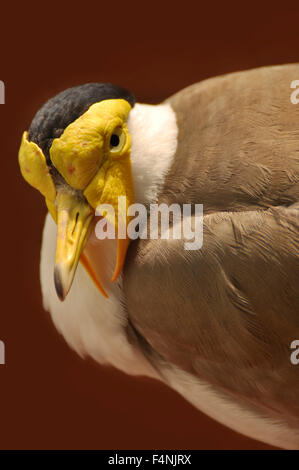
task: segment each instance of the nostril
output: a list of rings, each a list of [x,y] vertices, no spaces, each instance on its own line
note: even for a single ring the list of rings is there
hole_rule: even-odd
[[[79,212],[77,212],[76,215],[74,224],[72,232],[72,236],[73,235],[76,228],[79,217]]]

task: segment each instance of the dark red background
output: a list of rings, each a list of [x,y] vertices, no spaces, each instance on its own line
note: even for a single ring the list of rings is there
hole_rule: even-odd
[[[22,180],[18,169],[17,154],[22,131],[28,127],[35,112],[46,99],[67,87],[90,81],[110,81],[130,89],[140,101],[156,103],[183,87],[210,76],[270,64],[294,62],[299,58],[298,33],[299,8],[286,1],[277,6],[270,2],[247,3],[211,2],[113,2],[110,7],[101,2],[55,2],[25,3],[8,2],[1,5],[1,27],[0,78],[6,84],[6,104],[0,106],[1,266],[1,296],[0,337],[6,344],[6,365],[0,367],[0,448],[83,448],[114,449],[166,448],[197,449],[263,449],[267,446],[244,437],[218,424],[194,409],[174,392],[154,381],[128,377],[118,371],[98,366],[91,361],[82,361],[65,345],[42,308],[39,284],[39,255],[42,225],[46,210],[41,197]]]

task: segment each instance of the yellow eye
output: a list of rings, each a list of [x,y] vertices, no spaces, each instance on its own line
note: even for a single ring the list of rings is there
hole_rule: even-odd
[[[111,135],[110,140],[110,152],[113,153],[117,153],[121,151],[125,144],[126,140],[126,135],[122,128],[116,128]]]

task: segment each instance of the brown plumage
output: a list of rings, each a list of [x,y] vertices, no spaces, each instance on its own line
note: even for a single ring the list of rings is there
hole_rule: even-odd
[[[225,396],[229,396],[244,407],[256,411],[260,416],[271,417],[299,431],[299,366],[292,365],[290,343],[299,337],[299,106],[291,103],[291,82],[299,77],[299,64],[259,69],[210,79],[181,91],[167,100],[176,112],[179,134],[176,155],[158,199],[159,203],[202,203],[204,211],[204,236],[202,250],[188,252],[183,249],[183,240],[139,240],[131,243],[124,272],[124,287],[126,307],[132,327],[145,340],[148,357],[159,355],[161,360],[171,363],[201,379]]]

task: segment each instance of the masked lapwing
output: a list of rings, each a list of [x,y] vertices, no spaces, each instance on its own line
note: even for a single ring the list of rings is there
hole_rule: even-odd
[[[136,104],[133,94],[111,84],[91,83],[68,89],[48,101],[37,113],[22,140],[19,157],[22,176],[45,197],[49,213],[46,218],[43,235],[40,272],[44,308],[49,311],[58,330],[74,350],[82,356],[89,355],[100,363],[109,364],[129,374],[151,376],[163,381],[182,395],[196,407],[227,426],[256,439],[285,448],[299,448],[299,367],[292,359],[294,341],[299,340],[299,105],[295,95],[299,64],[264,68],[212,78],[186,88],[157,105]],[[160,226],[156,237],[139,236],[132,241],[126,232],[130,219],[127,209],[134,203],[145,206],[148,214],[152,204],[203,205],[202,229],[204,241],[199,249],[186,250],[184,237],[164,237]],[[97,223],[119,229],[121,220],[124,231],[117,239],[98,237]],[[98,206],[114,208],[114,218],[109,211],[97,211]],[[195,213],[190,209],[189,220],[194,222]],[[120,197],[123,202],[121,210],[117,202]]]

